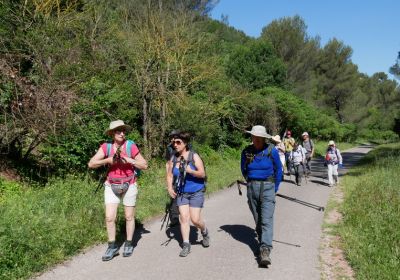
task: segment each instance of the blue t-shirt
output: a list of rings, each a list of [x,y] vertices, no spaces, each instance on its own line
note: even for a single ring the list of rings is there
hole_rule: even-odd
[[[204,178],[199,178],[192,175],[193,174],[186,173],[186,176],[182,191],[181,189],[180,191],[183,193],[194,193],[203,189],[205,185],[205,183]],[[173,176],[178,178],[179,174],[179,169],[180,168],[176,167],[173,170]],[[197,168],[192,164],[194,163],[190,162],[189,165],[193,170],[197,170]]]
[[[266,180],[272,176],[274,177],[275,183],[275,191],[278,191],[279,187],[282,177],[282,164],[280,160],[278,151],[275,149],[270,150],[272,155],[268,156],[268,144],[262,150],[256,150],[252,144],[242,151],[241,160],[241,170],[244,177],[248,180]],[[250,160],[250,163],[246,164],[246,160]]]

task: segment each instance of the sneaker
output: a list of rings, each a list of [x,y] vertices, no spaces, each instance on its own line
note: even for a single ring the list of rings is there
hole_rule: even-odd
[[[116,242],[109,242],[108,245],[108,247],[105,253],[102,257],[103,262],[104,261],[108,261],[112,259],[112,258],[120,253],[118,253],[119,249],[118,246],[114,243]]]
[[[271,264],[270,251],[271,250],[267,247],[263,247],[261,248],[260,249],[260,266],[265,267],[266,267]]]
[[[202,238],[202,243],[203,247],[209,247],[210,245],[210,238],[209,234],[208,229],[207,229],[205,234],[202,233],[203,239]]]
[[[128,257],[132,255],[134,248],[132,242],[127,240],[124,245],[123,257]]]
[[[179,255],[181,257],[185,257],[190,253],[190,249],[191,245],[189,243],[183,242],[182,247],[182,249]]]

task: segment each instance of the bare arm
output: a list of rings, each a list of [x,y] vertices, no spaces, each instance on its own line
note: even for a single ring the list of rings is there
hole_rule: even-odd
[[[91,169],[95,169],[99,167],[103,166],[107,164],[112,164],[113,162],[113,157],[105,158],[105,155],[101,147],[99,149],[95,155],[91,158],[88,164],[88,167]]]
[[[196,164],[196,169],[198,170],[194,170],[188,165],[187,164],[186,171],[187,173],[193,175],[194,177],[201,178],[205,178],[206,174],[205,175],[204,165],[202,160],[199,156],[198,154],[194,154],[193,157],[193,159]]]
[[[134,167],[142,170],[146,170],[148,167],[147,161],[146,161],[140,153],[138,153],[133,159],[128,157],[124,157],[124,160],[129,163],[133,165]]]
[[[166,176],[167,186],[167,190],[169,194],[172,198],[174,198],[176,197],[176,193],[173,188],[173,176],[172,172],[173,164],[171,160],[170,159],[167,163],[167,172]]]

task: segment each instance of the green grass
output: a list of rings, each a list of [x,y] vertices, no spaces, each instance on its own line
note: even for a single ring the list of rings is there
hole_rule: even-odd
[[[358,168],[351,170],[343,180],[344,192],[344,202],[342,206],[343,220],[339,226],[338,231],[344,241],[344,250],[351,265],[355,271],[357,279],[400,279],[400,232],[399,228],[400,216],[400,180],[399,176],[400,166],[400,144],[382,145],[367,155]]]
[[[325,156],[328,145],[328,141],[314,141],[315,145],[315,155],[318,156]],[[343,151],[354,147],[358,145],[357,143],[338,142],[335,142],[340,151]]]
[[[25,279],[74,255],[84,248],[107,240],[104,220],[103,197],[101,190],[96,194],[92,193],[97,185],[94,181],[85,179],[85,176],[70,176],[65,179],[54,179],[42,188],[24,188],[0,181],[0,228],[0,279]],[[165,187],[165,162],[152,162],[149,170],[144,172],[139,181],[139,192],[137,206],[137,221],[142,222],[149,218],[164,212],[165,206],[169,199]],[[205,162],[209,180],[207,189],[210,193],[225,187],[235,179],[240,177],[239,159],[240,155],[239,151],[228,149],[220,153],[204,147],[199,147],[198,150]],[[119,236],[123,235],[124,219],[123,221],[122,207],[120,207],[118,227],[120,231]]]

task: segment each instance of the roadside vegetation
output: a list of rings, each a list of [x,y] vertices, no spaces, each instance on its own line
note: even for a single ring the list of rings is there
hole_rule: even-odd
[[[351,59],[352,48],[335,37],[322,46],[318,36],[310,37],[306,24],[300,16],[277,19],[265,25],[259,38],[252,38],[228,25],[210,18],[209,13],[218,1],[212,0],[141,0],[123,1],[51,0],[46,1],[0,0],[0,216],[0,279],[25,278],[72,255],[88,246],[105,240],[102,194],[93,195],[101,170],[87,171],[87,162],[105,139],[104,131],[112,120],[120,119],[134,128],[126,137],[135,141],[151,167],[139,178],[140,189],[137,217],[138,223],[163,212],[167,199],[165,187],[163,154],[171,129],[186,130],[192,134],[196,149],[205,160],[209,180],[208,191],[212,192],[227,185],[239,175],[239,151],[249,139],[244,132],[257,124],[265,126],[270,134],[282,136],[289,128],[295,138],[307,130],[317,145],[317,155],[324,155],[327,141],[334,140],[343,151],[359,138],[378,143],[398,142],[400,131],[400,91],[398,83],[381,72],[370,76],[360,73]],[[5,173],[14,175],[2,178]]]
[[[343,180],[344,200],[341,210],[344,217],[338,229],[348,261],[354,270],[357,279],[399,279],[400,271],[400,234],[398,222],[400,221],[400,180],[399,176],[400,164],[400,143],[380,146],[368,154],[357,168],[350,170]]]

